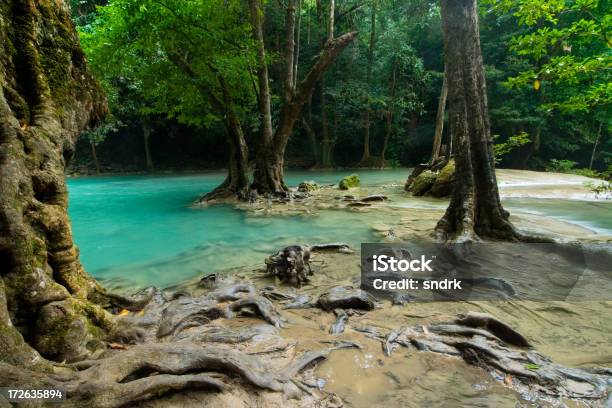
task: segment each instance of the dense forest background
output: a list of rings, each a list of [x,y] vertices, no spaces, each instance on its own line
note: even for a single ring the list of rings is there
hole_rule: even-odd
[[[227,80],[248,144],[253,142],[260,126],[257,89],[257,43],[253,41],[248,3],[240,0],[71,0],[73,17],[90,65],[107,92],[112,113],[103,127],[86,133],[80,139],[71,171],[90,173],[110,171],[195,170],[227,167],[228,150],[222,116],[216,112],[203,86],[211,92],[219,92],[214,73],[221,72]],[[268,54],[273,124],[278,124],[282,103],[286,44],[294,42],[293,67],[296,83],[306,75],[330,35],[358,31],[358,36],[324,73],[302,111],[287,146],[285,165],[291,168],[378,167],[412,166],[430,159],[444,76],[442,33],[438,1],[419,0],[298,0],[294,2],[271,0],[264,3],[263,37]],[[612,165],[610,105],[612,90],[610,78],[610,15],[605,1],[589,0],[488,0],[480,3],[480,30],[496,155],[499,167],[580,172],[587,175],[608,171]],[[177,67],[174,52],[190,60],[199,82]],[[298,7],[292,35],[287,31],[285,13],[289,3]],[[443,149],[448,149],[448,133],[445,127],[442,140]]]

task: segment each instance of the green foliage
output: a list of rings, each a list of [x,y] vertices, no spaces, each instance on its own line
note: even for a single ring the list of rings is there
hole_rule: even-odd
[[[80,28],[81,41],[90,63],[108,92],[112,109],[122,111],[128,111],[131,116],[163,115],[194,126],[210,126],[218,122],[221,118],[211,105],[211,98],[221,99],[220,79],[226,81],[237,104],[246,112],[254,102],[250,71],[254,65],[250,29],[243,12],[243,5],[239,0],[114,0],[106,6],[98,8],[97,16],[94,21]]]
[[[595,170],[590,169],[586,168],[576,168],[576,162],[569,160],[563,160],[551,159],[547,167],[546,166],[546,171],[553,172],[564,173],[568,173],[580,175],[587,177],[594,178],[604,178],[606,173],[601,173]]]
[[[551,172],[568,173],[572,173],[575,169],[576,162],[569,160],[563,159],[557,160],[559,159],[551,159],[549,163],[546,168],[546,171]]]
[[[548,99],[542,106],[546,109],[557,109],[563,112],[588,112],[601,108],[607,109],[612,99],[612,87],[610,69],[612,65],[610,30],[612,22],[609,6],[606,1],[590,0],[487,0],[496,13],[511,13],[525,29],[524,33],[515,35],[510,42],[510,49],[521,58],[533,64],[515,76],[508,79],[507,85],[514,88],[532,87],[539,92],[546,92]]]
[[[602,197],[608,199],[612,196],[612,181],[606,181],[602,183],[587,183],[587,187],[589,188],[591,192],[595,193],[596,197],[604,196]]]
[[[113,116],[109,115],[106,119],[104,123],[99,126],[95,128],[89,129],[83,132],[82,135],[84,137],[92,144],[97,146],[106,139],[109,134],[117,132],[119,128],[123,126],[123,123]]]
[[[519,134],[515,135],[509,137],[505,142],[495,143],[496,140],[499,139],[499,135],[494,135],[493,138],[494,143],[493,146],[493,151],[496,163],[498,163],[501,161],[502,157],[506,155],[520,147],[525,145],[531,142],[529,135],[525,132],[520,132]]]

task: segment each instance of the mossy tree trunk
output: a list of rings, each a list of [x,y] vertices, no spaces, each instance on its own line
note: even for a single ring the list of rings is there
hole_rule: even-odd
[[[69,7],[61,0],[3,0],[0,6],[0,117],[0,359],[8,363],[35,365],[45,362],[39,355],[58,360],[79,358],[87,353],[88,342],[112,330],[110,315],[97,304],[107,298],[103,288],[83,270],[73,238],[67,213],[68,193],[64,178],[64,169],[73,152],[76,139],[81,130],[97,123],[107,110],[105,98],[98,84],[88,70],[71,20]]]
[[[516,239],[521,237],[508,220],[509,214],[501,205],[495,172],[487,104],[484,70],[480,44],[478,16],[476,0],[442,0],[441,7],[445,57],[445,76],[448,82],[448,94],[450,131],[453,140],[456,168],[454,188],[450,204],[444,216],[438,223],[436,228],[439,239],[451,239],[459,241],[467,241],[482,237],[502,239]]]

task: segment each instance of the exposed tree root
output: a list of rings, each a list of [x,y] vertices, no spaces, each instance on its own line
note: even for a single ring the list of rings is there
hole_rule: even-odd
[[[487,370],[498,379],[503,379],[508,375],[515,379],[506,383],[519,392],[526,393],[540,400],[567,398],[590,401],[602,401],[609,395],[608,385],[612,379],[611,373],[600,370],[590,371],[565,367],[556,364],[532,349],[528,349],[529,343],[524,337],[505,323],[488,314],[471,312],[466,315],[461,315],[452,322],[427,326],[406,327],[385,335],[375,331],[368,331],[372,336],[381,340],[385,354],[390,355],[395,347],[402,346],[419,350],[462,357],[468,364],[479,366]]]

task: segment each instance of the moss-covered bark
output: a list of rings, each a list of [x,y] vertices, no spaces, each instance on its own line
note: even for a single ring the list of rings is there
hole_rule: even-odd
[[[37,353],[29,348],[28,343],[49,358],[67,359],[80,357],[87,342],[109,328],[109,319],[96,302],[104,297],[104,292],[98,283],[86,274],[79,261],[78,250],[74,244],[66,209],[68,196],[63,174],[66,162],[71,156],[76,138],[81,130],[97,123],[107,110],[105,98],[98,84],[89,71],[70,17],[69,9],[63,0],[4,0],[0,6],[0,152],[0,297],[0,326],[0,341],[8,357],[15,363],[26,363],[36,357]],[[13,355],[10,350],[24,351]]]

